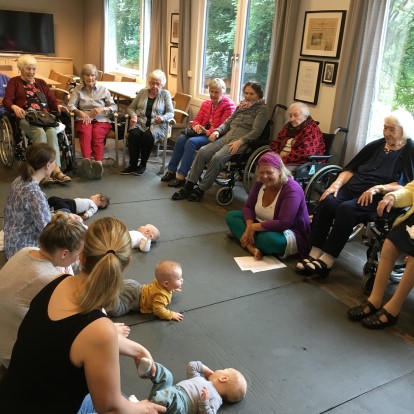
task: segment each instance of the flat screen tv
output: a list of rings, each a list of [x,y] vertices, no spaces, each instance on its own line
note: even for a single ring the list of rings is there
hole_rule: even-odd
[[[0,10],[0,51],[7,52],[50,54],[55,54],[53,14],[28,12],[5,10]]]

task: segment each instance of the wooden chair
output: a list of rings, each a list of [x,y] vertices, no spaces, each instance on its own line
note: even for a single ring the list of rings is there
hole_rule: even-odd
[[[71,77],[66,75],[58,74],[58,78],[57,81],[61,83],[60,84],[59,88],[62,89],[69,91],[74,88],[73,87],[72,83],[72,79]]]
[[[136,78],[134,77],[122,76],[121,78],[121,82],[136,82]]]
[[[51,69],[48,77],[50,78],[48,79],[51,79],[55,81],[59,81],[58,79],[60,74],[61,73],[59,73],[53,69]]]
[[[103,76],[103,71],[99,70],[97,70],[97,74],[96,79],[97,81],[101,81]]]
[[[188,125],[189,112],[192,96],[184,93],[177,92],[173,98],[174,106],[174,115],[175,123],[172,133],[178,129],[185,129]]]
[[[102,78],[101,80],[104,81],[115,81],[115,75],[107,73],[103,73]]]
[[[57,99],[59,104],[64,105],[66,106],[68,102],[70,94],[69,91],[59,88],[50,88],[51,93],[55,95],[56,99]]]

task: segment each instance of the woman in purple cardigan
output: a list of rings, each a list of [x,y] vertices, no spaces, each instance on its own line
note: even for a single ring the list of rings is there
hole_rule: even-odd
[[[263,255],[276,255],[284,257],[298,253],[303,257],[307,252],[307,239],[310,233],[310,222],[303,191],[301,187],[292,177],[277,154],[269,152],[263,155],[258,162],[258,172],[259,180],[254,185],[242,210],[230,211],[226,217],[227,224],[232,234],[240,240],[241,246],[245,248],[259,261]]]
[[[214,78],[209,83],[209,91],[210,99],[203,102],[195,118],[191,123],[191,128],[189,128],[179,136],[175,145],[172,157],[169,163],[167,172],[161,179],[161,181],[168,182],[168,186],[178,188],[184,186],[186,177],[195,157],[197,150],[211,142],[210,135],[218,127],[235,111],[235,105],[231,99],[224,95],[226,88],[225,82],[219,78]]]

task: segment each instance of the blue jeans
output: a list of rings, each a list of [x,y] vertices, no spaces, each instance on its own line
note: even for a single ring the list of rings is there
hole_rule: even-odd
[[[168,168],[169,171],[174,173],[177,172],[185,177],[186,177],[190,169],[196,154],[197,150],[209,143],[208,137],[206,135],[202,135],[189,138],[185,134],[181,134],[178,138],[173,151],[172,157],[169,163]],[[178,169],[179,164],[180,168]]]
[[[83,401],[81,406],[77,414],[92,414],[96,413],[90,394],[87,394]]]

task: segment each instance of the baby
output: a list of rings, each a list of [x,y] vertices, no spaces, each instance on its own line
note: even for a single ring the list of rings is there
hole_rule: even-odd
[[[62,210],[79,215],[83,220],[87,219],[91,217],[96,213],[98,209],[105,209],[110,203],[110,198],[103,194],[95,194],[87,198],[81,198],[69,199],[53,196],[48,199],[48,203],[52,211]]]
[[[146,224],[146,225],[138,227],[138,230],[129,231],[132,243],[132,248],[137,248],[142,251],[147,252],[150,250],[151,244],[154,240],[154,242],[159,238],[160,234],[159,230],[154,225],[150,224]]]
[[[247,386],[246,380],[240,372],[232,368],[213,371],[199,361],[193,361],[188,363],[187,368],[187,380],[181,381],[177,384],[173,386],[173,378],[171,372],[164,366],[145,357],[140,360],[138,367],[138,375],[142,378],[148,378],[152,380],[153,385],[148,399],[167,408],[166,413],[182,414],[199,413],[209,413],[213,414],[217,412],[224,401],[232,403],[239,402],[246,396]]]
[[[149,285],[141,284],[135,280],[131,279],[124,280],[124,286],[120,295],[112,309],[108,310],[108,316],[117,317],[124,315],[133,310],[143,313],[152,313],[161,319],[179,321],[183,320],[183,315],[166,308],[171,302],[173,292],[182,290],[183,279],[182,276],[182,268],[180,264],[170,260],[159,261],[155,269],[155,280]]]

